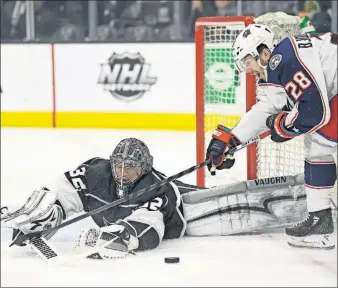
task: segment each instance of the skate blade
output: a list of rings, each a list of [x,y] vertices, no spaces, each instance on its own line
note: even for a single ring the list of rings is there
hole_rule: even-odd
[[[316,249],[327,250],[331,250],[335,248],[335,244],[333,238],[331,234],[327,234],[325,235],[314,235],[303,237],[289,237],[287,241],[288,245],[294,247],[299,248]]]

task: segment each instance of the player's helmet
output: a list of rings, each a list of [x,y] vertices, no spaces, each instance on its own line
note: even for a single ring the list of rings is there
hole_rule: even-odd
[[[110,158],[110,162],[111,164],[113,177],[117,185],[119,197],[123,197],[127,194],[131,192],[131,190],[137,181],[144,175],[148,174],[152,169],[153,163],[153,159],[148,148],[145,143],[135,138],[128,138],[121,141],[115,148]]]
[[[259,53],[257,49],[259,45],[264,44],[268,47],[271,53],[277,44],[277,41],[274,40],[274,34],[272,30],[267,26],[259,24],[250,24],[237,36],[236,40],[233,45],[234,49],[234,55],[237,68],[241,72],[245,71],[245,65],[242,60],[248,55],[252,55],[256,61],[259,59]]]

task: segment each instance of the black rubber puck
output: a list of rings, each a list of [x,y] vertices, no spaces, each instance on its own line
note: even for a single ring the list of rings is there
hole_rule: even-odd
[[[179,257],[165,257],[165,263],[171,264],[175,263],[179,263],[180,260]]]

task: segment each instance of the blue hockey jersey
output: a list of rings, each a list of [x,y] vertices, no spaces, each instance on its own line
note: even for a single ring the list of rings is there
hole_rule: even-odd
[[[267,81],[260,81],[257,91],[257,99],[259,100],[252,108],[241,120],[233,130],[233,132],[241,141],[245,141],[258,134],[267,130],[265,123],[267,117],[282,111],[288,111],[288,115],[285,121],[285,125],[293,134],[314,133],[318,132],[330,122],[332,109],[336,109],[337,104],[336,100],[337,90],[337,46],[331,33],[327,33],[320,36],[302,35],[286,38],[280,42],[274,50],[269,61],[267,69]],[[333,135],[327,135],[328,139],[336,140],[335,131],[337,124],[335,119],[335,128],[329,128]]]

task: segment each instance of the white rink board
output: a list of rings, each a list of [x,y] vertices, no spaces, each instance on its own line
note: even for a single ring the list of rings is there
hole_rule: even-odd
[[[1,111],[52,111],[53,107],[52,102],[52,68],[51,45],[47,44],[1,44],[1,86],[2,90],[1,99]]]
[[[169,44],[153,43],[151,44],[91,44],[81,45],[55,44],[55,69],[57,102],[56,106],[58,111],[113,111],[136,112],[158,112],[195,113],[195,61],[194,44]],[[131,102],[122,101],[112,96],[109,91],[104,91],[104,85],[97,83],[101,72],[101,64],[105,65],[105,74],[111,77],[110,68],[107,64],[110,57],[115,53],[120,55],[126,52],[132,55],[139,53],[150,66],[148,76],[156,78],[155,82],[143,96]]]
[[[49,267],[25,247],[8,247],[11,235],[7,229],[1,229],[1,287],[8,287],[132,287],[175,287],[238,287],[242,286],[253,287],[337,287],[337,250],[323,251],[290,248],[286,243],[284,235],[280,233],[250,236],[200,237],[196,238],[186,237],[182,239],[165,241],[155,250],[128,256],[124,261],[99,261],[83,260],[56,267]],[[95,156],[107,156],[121,139],[127,137],[135,137],[145,141],[154,157],[155,167],[169,175],[176,173],[195,164],[195,132],[160,132],[150,131],[47,129],[15,129],[1,128],[1,204],[16,206],[22,203],[32,190],[40,187],[67,169],[75,167],[82,161]],[[53,239],[54,246],[65,255],[71,255],[71,242],[80,229],[94,224],[88,219],[59,230]],[[176,256],[180,257],[180,264],[170,265],[164,263],[164,257]],[[194,184],[196,180],[195,174],[191,174],[181,179],[186,182]],[[20,161],[13,162],[13,158]]]

